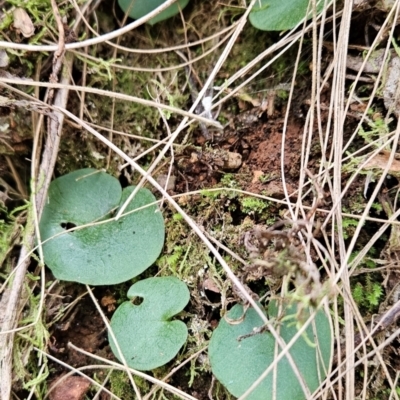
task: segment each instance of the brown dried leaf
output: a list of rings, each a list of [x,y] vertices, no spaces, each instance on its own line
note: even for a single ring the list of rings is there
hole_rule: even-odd
[[[61,380],[63,378],[61,377],[51,386],[55,386],[49,395],[50,400],[83,400],[83,399],[91,384],[89,380],[83,377],[74,376],[70,376],[65,379]]]
[[[206,278],[203,283],[203,289],[211,291],[216,293],[220,293],[220,290],[212,279],[208,278]]]
[[[29,16],[25,10],[21,8],[16,8],[13,13],[14,21],[13,25],[15,29],[22,33],[23,36],[27,38],[31,37],[34,33],[35,29],[30,17]]]
[[[9,58],[6,51],[4,49],[0,49],[0,67],[7,67],[9,63]]]
[[[115,306],[116,300],[113,295],[109,295],[107,296],[103,296],[101,300],[101,305],[106,308],[108,312],[114,311],[116,307]]]
[[[390,153],[385,151],[380,153],[376,155],[370,160],[368,161],[364,167],[365,168],[374,168],[385,169],[389,161],[390,155]],[[390,174],[391,173],[396,173],[400,172],[400,160],[394,159],[389,169]]]

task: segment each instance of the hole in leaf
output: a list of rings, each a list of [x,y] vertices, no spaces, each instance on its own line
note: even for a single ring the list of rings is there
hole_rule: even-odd
[[[127,178],[124,174],[120,174],[119,178],[118,179],[120,183],[122,188],[128,187],[129,186],[129,182]]]
[[[188,334],[186,325],[183,321],[171,318],[185,308],[189,301],[190,294],[186,284],[174,277],[158,277],[156,278],[148,278],[137,282],[129,288],[127,295],[130,300],[121,304],[113,315],[110,324],[121,351],[128,365],[136,369],[150,370],[160,367],[174,358],[187,339]],[[119,356],[113,339],[109,334],[109,342],[114,355]],[[146,300],[138,307],[134,305],[141,299]]]
[[[95,285],[110,285],[124,282],[138,275],[154,263],[161,251],[164,243],[165,229],[162,213],[156,212],[157,206],[153,205],[133,213],[129,212],[155,201],[153,194],[147,189],[141,188],[129,205],[123,218],[117,221],[111,220],[104,224],[89,226],[75,234],[54,237],[54,231],[73,231],[75,227],[95,221],[110,219],[135,189],[132,185],[122,191],[121,186],[117,179],[110,175],[93,169],[81,169],[58,178],[51,183],[49,190],[49,199],[40,222],[41,240],[53,239],[45,243],[44,252],[46,263],[58,279],[73,281]]]
[[[62,222],[60,225],[63,229],[68,230],[75,228],[76,228],[76,224],[69,222]]]
[[[132,304],[137,305],[137,306],[141,304],[142,304],[143,300],[144,300],[143,297],[136,297],[132,299]]]

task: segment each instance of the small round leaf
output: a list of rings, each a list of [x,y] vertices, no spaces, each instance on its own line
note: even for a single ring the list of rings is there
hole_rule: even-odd
[[[40,230],[45,262],[58,279],[94,285],[108,285],[124,282],[140,274],[152,264],[160,254],[164,241],[164,220],[156,205],[150,206],[123,216],[117,221],[113,220],[80,229],[79,226],[109,219],[119,206],[123,204],[133,190],[132,186],[122,190],[117,179],[105,173],[92,169],[82,169],[63,176],[53,181],[49,187],[48,198],[40,223]],[[127,208],[125,213],[154,202],[155,198],[149,190],[141,188]],[[69,232],[65,230],[75,227],[75,230]]]
[[[134,19],[138,19],[143,17],[164,3],[165,3],[165,0],[119,0],[119,5],[124,12],[128,12],[129,16]],[[189,0],[178,0],[159,14],[148,21],[149,24],[151,25],[179,14],[179,9],[183,9],[188,4]]]
[[[254,333],[254,329],[263,326],[263,322],[255,310],[250,307],[245,314],[243,321],[238,324],[230,324],[223,318],[213,333],[209,347],[209,354],[211,366],[214,375],[234,396],[239,397],[255,382],[275,359],[275,340],[270,332]],[[316,390],[325,377],[330,364],[332,336],[329,320],[323,311],[319,311],[311,325],[306,330],[307,340],[301,336],[290,349],[290,353],[311,393]],[[282,357],[277,366],[276,391],[276,399],[283,400],[304,400],[305,396],[296,376],[286,357]],[[273,371],[272,371],[246,399],[251,400],[268,400],[273,399]],[[297,332],[294,321],[286,322],[279,318],[277,322],[280,335],[287,344]],[[233,320],[239,320],[243,314],[244,310],[242,305],[235,305],[228,313],[228,317]],[[270,317],[277,317],[277,307],[275,302],[271,302],[269,308]],[[294,306],[287,306],[284,312],[284,316],[297,314]]]
[[[174,358],[187,339],[187,327],[182,321],[175,320],[171,321],[171,317],[182,311],[189,301],[189,292],[187,286],[181,281],[174,277],[156,277],[142,280],[134,284],[128,291],[128,298],[133,299],[137,297],[143,298],[141,305],[134,305],[131,301],[124,302],[115,312],[111,320],[111,327],[124,357],[129,366],[138,370],[150,370],[165,364]],[[115,356],[120,359],[119,353],[110,333],[109,335],[110,346]]]
[[[309,9],[310,0],[292,0],[288,1],[276,0],[261,0],[256,2],[249,16],[249,20],[254,27],[261,30],[270,31],[280,31],[292,29],[305,17],[308,9],[311,10],[311,5]],[[317,11],[319,12],[323,9],[324,1],[320,0],[317,5]],[[312,18],[312,12],[309,13],[308,18]]]

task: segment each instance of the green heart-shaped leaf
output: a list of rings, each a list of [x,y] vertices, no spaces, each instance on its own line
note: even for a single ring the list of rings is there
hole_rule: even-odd
[[[122,190],[117,179],[105,173],[92,169],[82,169],[63,176],[53,181],[50,186],[47,201],[40,223],[40,232],[42,241],[50,240],[43,244],[44,261],[58,279],[94,285],[106,285],[124,282],[140,274],[154,262],[160,253],[164,242],[164,223],[161,213],[155,204],[124,216],[117,221],[111,219],[105,223],[79,229],[81,225],[107,220],[126,199],[133,190],[132,186]],[[154,202],[155,198],[148,189],[140,189],[126,210],[125,213]],[[69,233],[65,230],[73,227],[79,228]]]
[[[119,0],[119,5],[124,12],[127,12],[130,17],[134,19],[138,19],[143,17],[164,3],[165,3],[165,0]],[[179,9],[182,9],[188,4],[189,0],[178,0],[173,4],[159,14],[148,21],[149,24],[152,25],[156,24],[156,23],[169,18],[175,15],[179,14]]]
[[[242,336],[254,333],[254,329],[263,326],[263,322],[255,310],[250,307],[245,314],[243,321],[237,324],[230,324],[223,318],[213,333],[209,347],[209,354],[212,371],[216,377],[234,396],[239,397],[259,378],[276,357],[275,348],[275,339],[269,331],[244,337]],[[312,325],[306,329],[307,341],[301,336],[290,349],[290,353],[311,393],[316,390],[325,377],[330,364],[332,336],[329,320],[323,311],[318,311]],[[305,396],[296,376],[286,357],[284,357],[278,362],[276,381],[276,399],[283,400],[304,400]],[[273,370],[246,399],[251,400],[265,400],[274,399]],[[289,342],[297,332],[295,324],[283,321],[279,318],[277,329],[285,343]],[[238,320],[243,316],[244,309],[242,305],[235,305],[228,313],[229,319]],[[278,313],[276,303],[271,301],[269,308],[270,317],[276,317]],[[285,316],[297,313],[294,306],[288,306],[284,311]]]
[[[276,0],[258,0],[254,6],[249,16],[249,19],[252,25],[258,29],[268,31],[280,31],[292,29],[306,16],[306,14],[310,0],[292,0],[288,1]],[[324,0],[320,0],[317,4],[317,11],[320,12],[323,8],[324,4]],[[312,18],[312,12],[310,12],[308,18]],[[309,10],[312,10],[311,5]]]
[[[171,317],[182,311],[189,301],[189,292],[187,286],[181,281],[174,277],[160,277],[145,279],[134,284],[128,291],[128,298],[142,297],[144,301],[139,305],[135,305],[131,302],[124,302],[115,312],[111,320],[111,326],[122,353],[128,365],[134,369],[143,370],[150,370],[165,364],[175,357],[187,338],[187,329],[185,324],[179,320],[170,321]],[[120,358],[115,343],[109,333],[109,339],[112,351],[116,357]]]

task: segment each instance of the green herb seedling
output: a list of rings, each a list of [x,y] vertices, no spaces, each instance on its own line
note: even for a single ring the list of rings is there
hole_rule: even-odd
[[[154,263],[161,251],[164,243],[165,228],[163,218],[156,204],[147,206],[157,200],[148,189],[140,189],[126,210],[124,215],[117,221],[110,219],[119,206],[123,204],[133,190],[133,186],[123,189],[117,179],[103,172],[92,169],[81,169],[68,174],[54,180],[49,187],[48,198],[40,223],[40,232],[45,262],[57,279],[93,285],[109,285],[124,282],[138,275]],[[87,224],[92,226],[79,228]]]
[[[261,376],[281,351],[274,338],[270,332],[255,333],[254,329],[264,326],[263,322],[254,309],[250,308],[246,311],[243,321],[237,324],[232,324],[222,319],[212,335],[209,347],[209,354],[212,371],[215,376],[228,390],[233,396],[240,397]],[[325,377],[330,366],[332,335],[331,328],[327,315],[322,311],[318,311],[312,324],[306,329],[305,334],[298,339],[290,349],[290,353],[304,381],[311,393],[316,390]],[[274,370],[269,374],[252,393],[245,398],[248,400],[269,400],[275,398],[281,400],[302,400],[306,398],[297,378],[285,355],[278,363],[276,370],[276,386],[274,384]],[[276,329],[285,343],[289,342],[298,331],[292,319],[290,323],[284,318],[278,318]],[[230,320],[239,320],[245,311],[242,305],[235,305],[227,314]],[[268,308],[270,320],[276,318],[278,314],[277,302],[272,301]],[[284,312],[284,317],[296,314],[296,306],[287,306]],[[276,396],[272,396],[276,388]]]
[[[129,16],[134,19],[138,19],[143,17],[164,3],[165,3],[165,0],[118,0],[119,5],[124,12],[128,13]],[[161,21],[172,17],[178,14],[180,9],[182,10],[188,4],[189,0],[178,0],[173,4],[159,14],[146,22],[153,25]]]
[[[258,0],[255,4],[249,16],[249,20],[254,27],[261,30],[270,31],[280,31],[292,29],[303,20],[306,15],[308,8],[310,11],[307,18],[308,19],[312,17],[312,13],[311,0],[288,0],[284,1],[280,0]],[[317,1],[317,12],[322,11],[324,4],[324,0]]]
[[[138,370],[152,370],[165,364],[174,358],[187,339],[187,327],[182,321],[170,320],[173,316],[182,311],[189,301],[189,291],[185,283],[174,277],[153,277],[135,283],[128,291],[128,298],[132,300],[139,296],[143,301],[137,306],[131,301],[124,302],[115,312],[111,320],[111,327],[119,346],[128,366]],[[119,359],[121,358],[111,334],[109,334],[110,346],[115,356]]]

